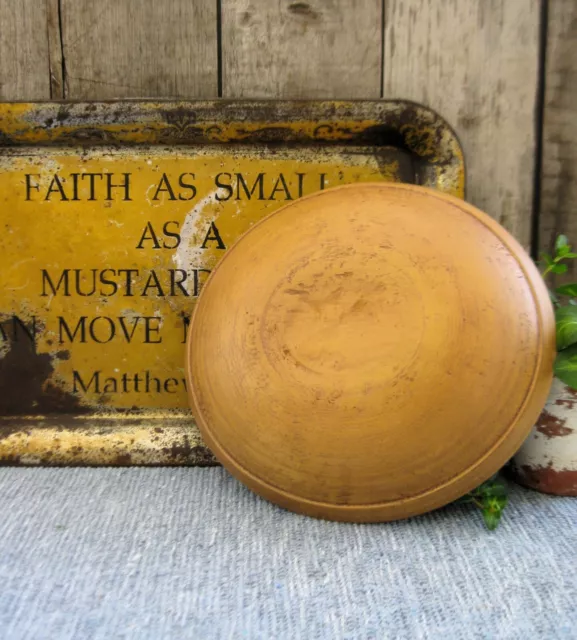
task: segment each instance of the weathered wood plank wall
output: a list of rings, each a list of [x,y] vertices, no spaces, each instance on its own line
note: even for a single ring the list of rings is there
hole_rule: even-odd
[[[381,98],[382,51],[382,0],[317,0],[309,2],[288,2],[284,0],[224,0],[222,17],[223,97],[312,98]]]
[[[160,96],[196,98],[216,95],[218,85],[217,6],[214,0],[177,1],[161,2],[157,0],[121,0],[98,2],[71,0],[60,0],[60,16],[62,51],[65,63],[65,98],[106,99],[118,97],[139,97]]]
[[[539,244],[541,249],[550,249],[557,234],[564,231],[577,246],[577,2],[573,0],[551,0],[548,9],[547,32],[547,49],[545,63],[545,98],[543,128],[543,153],[539,231]],[[573,281],[577,274],[573,265],[573,271],[563,279]]]
[[[7,100],[38,100],[50,98],[50,60],[47,35],[47,3],[40,3],[35,0],[0,0],[0,98]]]
[[[577,243],[577,126],[577,6],[574,0],[219,0],[102,0],[0,0],[0,100],[101,99],[132,97],[408,98],[430,105],[450,121],[463,141],[468,164],[469,182],[468,199],[498,219],[528,247],[532,238],[545,248],[555,233],[565,230]],[[546,53],[545,102],[540,103],[540,66]],[[535,173],[541,137],[543,141],[542,181]],[[534,192],[541,193],[539,219],[535,225],[533,205]],[[541,31],[547,31],[547,51],[541,50]]]
[[[535,104],[538,80],[539,42],[539,3],[525,0],[453,0],[442,2],[435,0],[387,0],[385,19],[384,96],[401,96],[425,103],[442,114],[456,130],[464,147],[469,185],[468,199],[497,219],[528,246],[530,240],[535,160]]]

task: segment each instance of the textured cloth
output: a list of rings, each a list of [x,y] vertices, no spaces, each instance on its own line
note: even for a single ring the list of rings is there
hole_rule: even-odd
[[[254,496],[220,468],[33,469],[1,468],[0,479],[0,637],[4,639],[114,639],[118,638],[273,639],[398,639],[455,638],[535,639],[577,638],[577,499],[551,497],[513,487],[502,525],[493,534],[484,529],[480,514],[468,505],[455,505],[411,520],[379,525],[356,525],[325,522],[291,514]]]

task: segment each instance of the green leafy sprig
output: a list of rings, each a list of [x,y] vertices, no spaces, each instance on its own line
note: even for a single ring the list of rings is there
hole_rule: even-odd
[[[482,484],[459,500],[460,503],[469,503],[474,505],[480,510],[487,528],[492,531],[496,529],[501,520],[502,514],[508,502],[507,489],[506,485],[496,476]]]
[[[554,366],[554,373],[559,379],[573,389],[577,389],[577,283],[571,283],[562,285],[553,289],[549,288],[549,293],[555,310],[556,332],[557,354]],[[549,274],[565,274],[568,269],[567,261],[577,258],[577,253],[573,251],[565,235],[559,235],[556,239],[553,256],[542,252],[541,257],[542,276],[545,280]]]

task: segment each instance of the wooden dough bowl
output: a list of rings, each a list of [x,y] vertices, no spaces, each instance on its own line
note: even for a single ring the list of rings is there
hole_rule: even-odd
[[[517,451],[544,405],[551,382],[555,343],[553,314],[547,291],[535,266],[518,242],[490,217],[459,199],[422,187],[389,183],[337,187],[297,200],[260,221],[227,252],[202,290],[191,324],[187,349],[187,371],[192,409],[205,440],[225,468],[258,494],[288,509],[313,516],[344,521],[385,521],[420,514],[453,501],[495,473]]]

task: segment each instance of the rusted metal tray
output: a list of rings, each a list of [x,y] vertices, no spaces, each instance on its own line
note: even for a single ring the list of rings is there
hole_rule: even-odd
[[[435,113],[415,103],[396,101],[316,102],[141,102],[126,101],[101,103],[0,103],[0,200],[2,227],[0,254],[2,285],[0,297],[0,462],[6,464],[213,464],[214,459],[203,443],[188,410],[184,371],[184,346],[189,317],[199,292],[210,271],[237,237],[262,217],[291,200],[324,188],[361,181],[398,181],[426,185],[463,198],[465,175],[462,149],[451,127]]]

